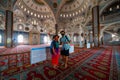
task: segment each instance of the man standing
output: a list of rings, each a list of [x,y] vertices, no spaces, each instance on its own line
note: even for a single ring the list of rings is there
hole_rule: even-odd
[[[65,68],[67,68],[68,58],[69,54],[70,44],[69,45],[70,41],[70,37],[69,39],[68,36],[66,36],[64,31],[62,31],[59,33],[63,36],[60,38],[60,44],[62,45],[61,52],[62,60],[64,63],[63,64]]]

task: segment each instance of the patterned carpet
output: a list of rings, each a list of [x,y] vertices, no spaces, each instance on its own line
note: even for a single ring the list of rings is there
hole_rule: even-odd
[[[64,68],[61,64],[61,60],[60,63],[59,68],[57,69],[52,68],[49,60],[32,65],[24,63],[24,66],[12,67],[6,70],[7,69],[2,69],[1,72],[1,80],[120,80],[120,75],[119,77],[120,71],[120,46],[116,46],[112,47],[108,46],[107,47],[94,49],[83,51],[76,53],[71,54],[69,58],[68,68]],[[10,59],[14,59],[13,56],[11,56],[12,58]],[[27,58],[26,60],[28,60]],[[12,64],[11,66],[13,66]]]

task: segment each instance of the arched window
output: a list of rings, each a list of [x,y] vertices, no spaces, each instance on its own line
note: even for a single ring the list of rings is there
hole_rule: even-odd
[[[0,34],[0,43],[2,43],[2,36]]]
[[[44,43],[46,44],[50,44],[51,42],[50,36],[49,35],[45,35],[47,36],[44,36]]]
[[[44,36],[44,43],[47,43],[48,41],[48,37],[46,36]]]
[[[23,41],[23,35],[19,34],[21,35],[18,35],[18,43],[22,43]]]

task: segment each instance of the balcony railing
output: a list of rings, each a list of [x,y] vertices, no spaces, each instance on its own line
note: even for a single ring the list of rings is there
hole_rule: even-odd
[[[105,24],[114,22],[119,21],[120,21],[120,11],[119,13],[115,13],[111,15],[105,16],[103,20],[102,16],[100,21],[102,21],[99,23]]]

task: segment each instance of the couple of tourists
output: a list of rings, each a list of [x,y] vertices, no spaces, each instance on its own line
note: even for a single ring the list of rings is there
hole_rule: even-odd
[[[60,51],[59,45],[59,41],[57,40],[59,40],[59,36],[58,35],[54,35],[53,37],[53,41],[51,43],[51,48],[50,46],[52,56],[51,63],[52,61],[53,68],[57,68],[58,66],[60,55],[61,55],[63,63],[62,65],[66,68],[67,68],[68,64],[67,66],[69,53],[70,44],[69,46],[70,38],[66,36],[64,31],[62,31],[59,33],[63,36],[60,38],[60,45],[62,45],[62,47]]]

